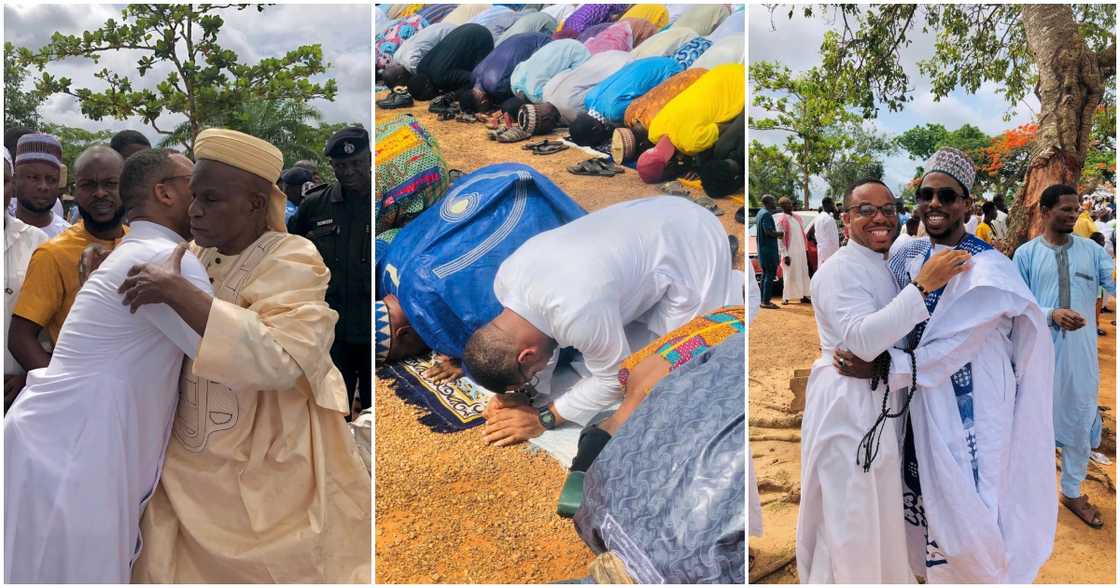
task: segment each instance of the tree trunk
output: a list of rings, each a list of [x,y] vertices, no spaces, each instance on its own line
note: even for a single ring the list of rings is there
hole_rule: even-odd
[[[809,209],[810,191],[810,183],[811,175],[807,172],[803,172],[802,177],[802,190],[803,198],[800,209]]]
[[[1076,186],[1089,146],[1093,114],[1100,103],[1104,92],[1104,77],[1098,56],[1089,50],[1079,33],[1071,7],[1067,5],[1023,4],[1021,16],[1029,48],[1038,71],[1038,84],[1036,90],[1040,103],[1039,129],[1026,177],[1010,213],[1009,240],[1012,249],[1042,232],[1042,221],[1038,205],[1041,194],[1047,187],[1059,183]]]

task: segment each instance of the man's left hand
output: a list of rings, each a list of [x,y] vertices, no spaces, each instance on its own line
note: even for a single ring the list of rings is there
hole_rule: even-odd
[[[148,304],[169,303],[175,292],[189,287],[189,283],[181,276],[181,261],[188,246],[184,243],[177,246],[168,260],[157,264],[139,264],[131,268],[126,279],[122,283],[118,292],[124,295],[122,303],[130,306],[130,312],[135,313],[139,307]]]
[[[833,361],[834,367],[844,376],[861,379],[871,379],[873,374],[873,364],[864,361],[854,354],[845,350],[839,349],[834,352]]]
[[[500,447],[507,446],[523,442],[541,435],[545,430],[539,419],[539,412],[529,404],[510,407],[496,408],[492,411],[492,418],[488,418],[484,430],[484,442]]]

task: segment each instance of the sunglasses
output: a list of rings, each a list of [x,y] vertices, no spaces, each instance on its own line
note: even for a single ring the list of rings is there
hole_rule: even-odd
[[[919,189],[916,195],[916,200],[919,202],[928,203],[932,202],[935,195],[942,205],[953,205],[959,197],[963,200],[964,196],[953,189],[946,187],[940,188],[935,190],[927,187]]]
[[[889,204],[879,207],[869,204],[863,204],[853,207],[848,207],[848,211],[857,213],[860,217],[869,219],[874,217],[877,213],[881,213],[884,217],[891,218],[897,216],[897,206],[894,204]]]

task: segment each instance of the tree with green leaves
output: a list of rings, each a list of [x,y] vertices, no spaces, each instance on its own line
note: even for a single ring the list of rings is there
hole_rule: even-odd
[[[756,207],[761,206],[761,197],[765,194],[770,194],[778,196],[787,195],[791,197],[796,189],[799,180],[793,160],[788,156],[777,146],[765,146],[756,140],[752,140],[749,151],[749,165],[750,173],[748,178],[750,201],[750,207]]]
[[[10,42],[4,42],[4,128],[24,127],[38,129],[42,122],[38,110],[43,101],[44,97],[34,90],[24,90],[23,85],[29,74],[27,65],[20,61],[15,46]]]
[[[36,51],[24,48],[17,49],[18,63],[38,66],[43,75],[37,81],[35,91],[44,96],[61,93],[76,97],[84,114],[91,119],[139,117],[161,135],[173,135],[190,151],[193,147],[193,138],[210,121],[219,120],[251,103],[280,100],[301,103],[320,98],[333,100],[337,92],[337,82],[312,83],[310,78],[327,70],[320,45],[303,45],[279,57],[267,58],[254,65],[239,63],[236,53],[218,44],[218,35],[225,22],[220,14],[227,10],[265,10],[266,5],[232,4],[131,4],[121,10],[121,22],[110,18],[100,28],[77,35],[52,34],[50,43]],[[126,74],[103,69],[93,75],[106,83],[106,89],[74,88],[70,78],[52,76],[47,70],[51,62],[76,57],[87,58],[97,63],[102,54],[120,50],[132,50],[141,52],[135,73],[142,79],[158,65],[170,65],[170,70],[154,89],[138,89]],[[157,120],[163,115],[180,115],[186,118],[186,129],[164,129]]]
[[[987,151],[993,140],[978,128],[970,124],[966,124],[951,132],[939,123],[930,123],[909,129],[895,138],[896,144],[907,152],[910,156],[923,162],[939,149],[945,147],[952,147],[962,150],[971,157],[977,168],[976,184],[973,191],[979,194],[988,190],[991,186],[993,179],[985,170],[990,166]]]
[[[784,146],[796,165],[800,183],[802,201],[808,202],[810,198],[810,178],[825,171],[835,155],[850,146],[852,140],[842,131],[860,122],[860,116],[849,111],[833,79],[820,68],[814,68],[795,75],[786,67],[775,63],[762,61],[749,64],[749,75],[753,90],[752,104],[766,113],[761,117],[749,117],[750,129],[779,131],[789,133]]]
[[[932,56],[919,62],[919,72],[931,79],[934,98],[943,98],[958,87],[974,94],[985,82],[995,82],[1006,101],[1016,106],[1030,91],[1040,100],[1039,132],[1029,169],[1009,221],[1014,246],[1041,232],[1041,221],[1036,205],[1043,189],[1055,183],[1076,183],[1085,162],[1091,138],[1092,119],[1115,75],[1115,4],[1010,4],[988,5],[942,4],[884,4],[791,8],[788,13],[791,19],[799,9],[807,18],[820,11],[832,11],[841,27],[827,34],[821,48],[822,68],[869,117],[882,105],[896,112],[913,99],[909,76],[902,66],[901,51],[910,44],[910,33],[917,28],[937,35]]]
[[[865,128],[861,125],[849,125],[849,128],[842,131],[846,136],[848,145],[844,150],[835,154],[832,160],[821,174],[829,186],[829,195],[835,199],[841,198],[851,184],[861,179],[870,178],[882,180],[884,173],[883,157],[892,153],[897,149],[895,141],[887,136]]]

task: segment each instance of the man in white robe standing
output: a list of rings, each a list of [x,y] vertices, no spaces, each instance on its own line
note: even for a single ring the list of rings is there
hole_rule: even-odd
[[[882,382],[873,387],[866,380],[843,376],[834,365],[833,354],[846,349],[868,362],[876,360],[917,325],[929,317],[919,289],[936,289],[946,284],[950,277],[967,269],[967,254],[952,253],[934,258],[912,284],[900,290],[888,270],[886,256],[899,223],[893,193],[877,180],[860,180],[845,194],[845,222],[851,238],[812,279],[813,305],[823,354],[813,365],[806,392],[806,405],[802,425],[801,466],[801,504],[798,515],[796,555],[800,583],[914,583],[907,557],[902,504],[901,459],[895,420],[881,417],[884,405],[895,415],[903,405],[901,394],[885,390]],[[864,452],[866,435],[877,430],[881,437],[869,461]]]
[[[187,212],[192,161],[173,152],[149,150],[133,155],[124,166],[119,189],[130,219],[131,231],[82,286],[64,324],[48,366],[28,373],[27,385],[8,411],[4,428],[5,502],[4,580],[9,583],[127,583],[141,547],[140,518],[158,480],[178,400],[178,384],[185,356],[195,357],[201,338],[165,304],[149,305],[132,314],[117,291],[134,264],[161,263],[177,266],[198,289],[211,290],[206,271],[193,254],[183,252],[190,233]]]
[[[782,294],[783,304],[788,304],[791,299],[797,299],[806,304],[810,303],[810,280],[807,255],[807,241],[803,224],[793,211],[793,202],[784,196],[778,203],[783,212],[773,215],[777,231],[783,235],[778,239],[779,255],[781,263],[783,289]]]
[[[467,374],[486,389],[498,392],[487,409],[486,442],[501,446],[522,442],[567,421],[583,425],[624,396],[617,377],[620,363],[632,353],[628,333],[644,330],[643,345],[706,312],[728,305],[743,305],[744,291],[743,274],[732,269],[727,233],[716,218],[693,202],[674,197],[652,197],[623,202],[591,213],[563,226],[532,237],[501,264],[494,280],[494,292],[503,309],[497,317],[476,331],[466,343],[463,359]],[[571,347],[580,352],[590,374],[547,405],[535,407],[502,392],[528,390],[540,382],[542,397],[557,363],[559,348]]]
[[[815,216],[808,232],[808,237],[815,240],[817,247],[817,270],[840,248],[840,237],[838,228],[834,217],[836,210],[833,200],[827,197],[823,199],[821,212]]]
[[[1078,195],[1074,187],[1057,183],[1043,191],[1039,203],[1044,233],[1015,250],[1014,260],[1023,278],[1040,304],[1048,322],[1055,353],[1053,418],[1057,444],[1061,449],[1061,503],[1091,527],[1100,529],[1104,523],[1100,512],[1080,490],[1086,476],[1091,449],[1099,445],[1102,425],[1099,410],[1100,367],[1098,362],[1096,301],[1099,288],[1115,293],[1112,259],[1100,246],[1090,240],[1071,234],[1078,215]]]
[[[929,238],[912,241],[892,257],[889,265],[899,287],[910,284],[933,255],[948,249],[972,254],[972,270],[950,281],[944,289],[924,289],[924,301],[932,317],[910,333],[904,348],[891,350],[891,388],[915,387],[904,444],[904,505],[912,570],[931,584],[978,583],[1031,583],[1051,552],[1057,517],[1052,410],[1053,348],[1042,312],[1011,259],[964,230],[964,219],[970,207],[975,168],[965,153],[949,147],[937,151],[927,162],[916,200]]]

